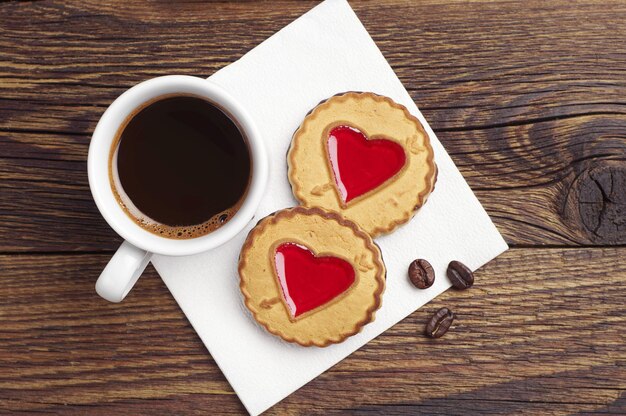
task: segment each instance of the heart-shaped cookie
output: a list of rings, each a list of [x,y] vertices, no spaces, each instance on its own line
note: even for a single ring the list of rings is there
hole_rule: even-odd
[[[328,158],[333,172],[337,190],[344,204],[381,186],[399,172],[405,164],[406,156],[402,146],[391,140],[380,138],[368,138],[357,128],[345,125],[340,125],[330,130],[328,135],[327,144]]]
[[[417,210],[423,205],[434,188],[437,175],[434,153],[429,137],[418,119],[410,113],[408,109],[389,98],[366,92],[350,92],[334,96],[321,103],[306,115],[301,125],[294,134],[287,156],[289,181],[294,195],[301,204],[307,207],[319,207],[336,212],[356,223],[372,236],[388,233],[410,220]]]
[[[355,282],[355,271],[351,264],[345,260],[334,256],[315,256],[311,250],[300,244],[290,242],[281,244],[275,249],[274,259],[275,269],[285,302],[292,317],[296,318],[325,304],[336,298],[347,290]]]
[[[250,232],[242,248],[239,260],[240,287],[245,303],[255,320],[269,331],[287,341],[306,346],[324,346],[339,342],[359,332],[363,326],[375,319],[375,312],[380,307],[385,286],[385,269],[381,252],[370,236],[354,223],[343,218],[339,214],[316,208],[293,207],[279,211],[262,219]]]

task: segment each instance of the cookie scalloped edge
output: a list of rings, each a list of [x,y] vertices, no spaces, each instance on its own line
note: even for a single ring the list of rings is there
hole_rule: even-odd
[[[380,249],[370,236],[355,223],[332,211],[326,211],[318,207],[309,208],[298,206],[275,212],[261,219],[249,233],[241,250],[238,262],[238,272],[240,279],[240,290],[244,297],[244,303],[256,321],[272,334],[277,336],[288,342],[295,343],[307,347],[311,346],[324,347],[342,342],[346,339],[360,332],[365,325],[374,321],[376,311],[381,307],[383,294],[385,289],[386,270]],[[378,283],[378,288],[374,294],[374,301],[366,311],[364,318],[356,322],[352,329],[335,337],[321,340],[314,339],[305,341],[286,334],[272,327],[270,322],[259,317],[257,310],[252,303],[252,296],[247,290],[242,274],[243,269],[247,266],[245,253],[249,250],[258,234],[262,233],[269,224],[275,224],[283,218],[293,218],[296,214],[316,215],[328,220],[334,221],[342,226],[350,228],[355,236],[364,240],[366,244],[366,249],[374,253],[374,262],[378,268],[378,272],[375,277]]]
[[[311,206],[305,201],[306,196],[303,192],[295,176],[295,172],[293,167],[296,163],[294,155],[295,151],[298,147],[296,137],[306,131],[308,124],[314,120],[319,112],[326,109],[335,102],[344,102],[350,98],[356,98],[367,97],[371,98],[375,101],[388,103],[392,107],[402,111],[407,119],[413,122],[416,127],[424,136],[424,146],[428,151],[428,156],[426,160],[429,169],[425,179],[428,186],[418,194],[417,200],[412,210],[407,213],[404,218],[397,219],[384,226],[378,226],[373,229],[371,233],[372,237],[390,233],[400,226],[411,220],[417,212],[426,202],[429,196],[434,189],[438,173],[437,166],[434,161],[434,151],[430,142],[430,137],[419,120],[409,112],[405,106],[397,103],[390,98],[370,92],[349,92],[336,94],[322,101],[307,113],[302,123],[294,133],[287,154],[288,176],[288,180],[291,186],[292,193],[299,203],[305,206]],[[326,209],[331,210],[330,208],[323,207]]]

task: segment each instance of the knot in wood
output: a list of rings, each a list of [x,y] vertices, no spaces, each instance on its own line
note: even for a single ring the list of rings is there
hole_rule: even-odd
[[[583,172],[573,184],[572,194],[577,202],[577,207],[582,228],[586,231],[591,241],[605,243],[620,244],[626,242],[626,162],[617,162],[593,167]]]

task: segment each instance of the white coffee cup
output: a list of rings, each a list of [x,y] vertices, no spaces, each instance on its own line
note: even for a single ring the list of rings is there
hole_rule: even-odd
[[[124,299],[146,267],[153,253],[174,256],[192,255],[215,248],[231,239],[245,227],[253,217],[264,191],[268,176],[268,165],[267,154],[259,131],[243,106],[218,85],[201,78],[174,75],[159,77],[145,81],[127,90],[112,103],[102,116],[93,134],[88,155],[88,175],[92,195],[101,213],[110,226],[125,240],[111,259],[101,274],[96,284],[96,290],[99,295],[112,302],[119,302]],[[223,226],[205,235],[190,239],[170,239],[152,233],[141,227],[127,215],[116,199],[109,178],[109,158],[113,143],[120,128],[129,115],[146,103],[158,97],[172,94],[190,94],[204,98],[220,107],[236,121],[247,141],[252,159],[250,184],[244,201],[235,215]]]

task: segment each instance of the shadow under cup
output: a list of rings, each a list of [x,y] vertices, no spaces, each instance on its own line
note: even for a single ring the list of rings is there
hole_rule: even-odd
[[[157,97],[145,103],[130,114],[118,129],[110,150],[108,163],[109,181],[115,198],[126,214],[141,227],[159,236],[174,239],[191,239],[211,233],[230,221],[237,212],[246,198],[251,181],[252,163],[248,141],[241,128],[234,118],[216,104],[203,97],[187,94],[170,94]]]

